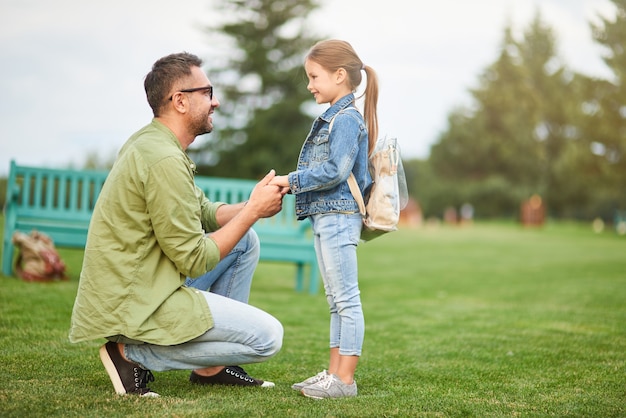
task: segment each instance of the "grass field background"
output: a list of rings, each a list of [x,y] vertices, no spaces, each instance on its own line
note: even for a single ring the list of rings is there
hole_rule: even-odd
[[[357,373],[359,397],[315,402],[291,390],[290,385],[327,367],[328,313],[324,296],[294,292],[294,267],[284,264],[260,263],[249,302],[277,316],[286,328],[282,352],[266,363],[246,366],[251,375],[276,382],[274,389],[192,386],[188,381],[188,371],[158,372],[151,388],[162,395],[157,400],[117,396],[99,360],[97,350],[104,340],[71,345],[66,337],[82,259],[82,251],[61,250],[71,275],[71,281],[41,284],[0,276],[0,417],[45,416],[156,416],[179,417],[206,416],[301,417],[545,417],[626,417],[626,238],[609,231],[596,235],[589,225],[550,223],[539,229],[525,229],[514,223],[479,223],[464,227],[443,226],[399,231],[359,247],[360,284],[366,321],[365,345]]]

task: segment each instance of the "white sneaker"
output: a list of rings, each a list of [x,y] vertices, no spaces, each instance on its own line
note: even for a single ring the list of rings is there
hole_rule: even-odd
[[[325,379],[329,375],[325,369],[314,376],[310,377],[303,381],[302,382],[293,384],[291,387],[293,390],[300,391],[306,386],[317,383],[318,382]]]
[[[357,395],[357,388],[356,381],[349,385],[346,384],[335,375],[331,374],[324,379],[318,382],[308,386],[305,386],[301,391],[302,394],[307,397],[317,399],[332,398],[353,397]]]

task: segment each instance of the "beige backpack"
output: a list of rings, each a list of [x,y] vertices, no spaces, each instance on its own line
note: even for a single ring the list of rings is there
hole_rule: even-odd
[[[348,180],[348,184],[353,195],[359,206],[360,212],[363,217],[363,226],[361,234],[361,240],[368,241],[386,233],[397,230],[401,210],[405,207],[408,201],[408,192],[399,149],[396,138],[385,138],[378,139],[375,149],[369,159],[369,168],[373,182],[365,201],[352,172]]]
[[[408,191],[399,146],[396,138],[389,138],[385,137],[377,140],[375,147],[369,158],[368,166],[373,182],[364,199],[353,173],[349,175],[348,182],[349,188],[359,207],[360,212],[363,218],[363,225],[360,237],[362,241],[369,241],[386,233],[397,230],[401,210],[408,204]],[[331,120],[329,126],[329,134],[331,133],[336,115]],[[358,112],[356,108],[348,108],[354,110]]]

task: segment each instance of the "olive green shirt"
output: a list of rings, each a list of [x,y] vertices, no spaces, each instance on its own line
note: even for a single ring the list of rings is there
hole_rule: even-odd
[[[105,182],[95,205],[89,228],[80,280],[71,320],[70,341],[77,342],[105,337],[122,336],[134,340],[161,345],[172,345],[184,342],[201,335],[213,326],[213,320],[205,298],[196,290],[183,286],[186,277],[197,277],[214,268],[219,260],[219,247],[206,233],[219,229],[216,219],[217,208],[223,203],[211,203],[194,183],[194,166],[173,133],[158,120],[153,119],[151,123],[133,135],[122,148]]]

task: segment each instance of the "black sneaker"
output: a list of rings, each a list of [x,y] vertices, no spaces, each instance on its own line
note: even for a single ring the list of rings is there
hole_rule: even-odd
[[[271,387],[275,386],[273,382],[265,381],[253,378],[246,373],[244,369],[238,366],[226,366],[225,368],[215,375],[211,376],[202,376],[192,371],[189,380],[193,383],[204,385],[210,384],[211,385],[226,385],[249,386]]]
[[[112,342],[108,342],[101,347],[99,352],[101,360],[114,386],[116,393],[121,394],[131,394],[146,397],[158,397],[159,395],[145,386],[149,382],[154,381],[154,377],[150,370],[146,370],[131,362],[124,359],[120,354],[116,343]]]

